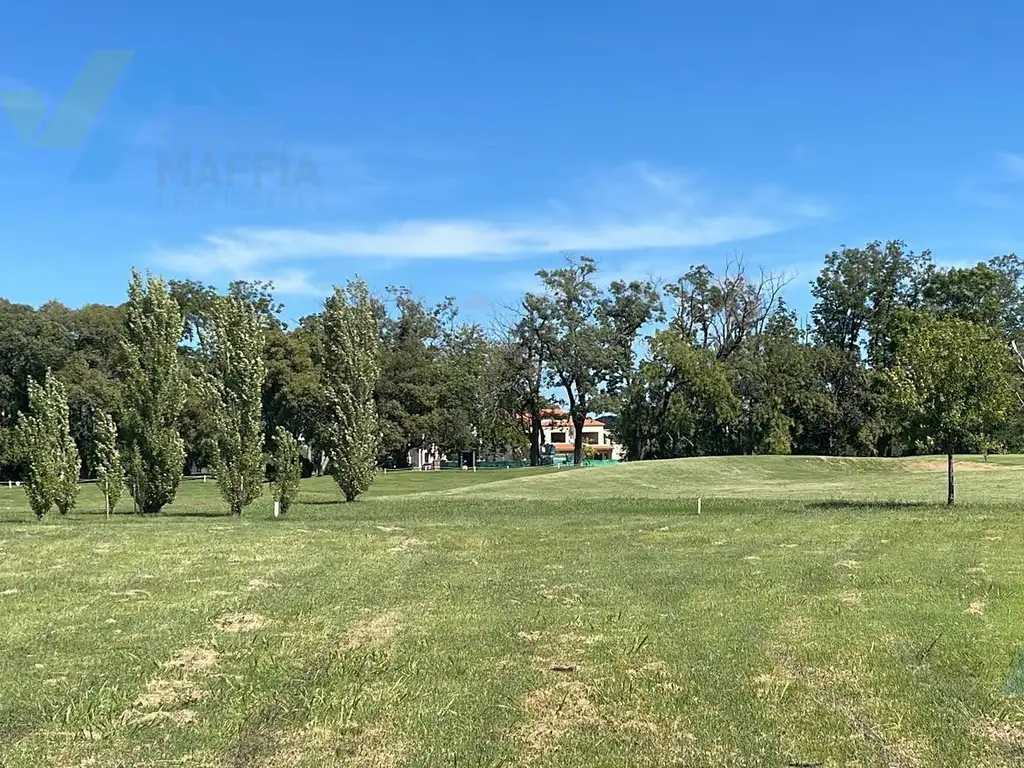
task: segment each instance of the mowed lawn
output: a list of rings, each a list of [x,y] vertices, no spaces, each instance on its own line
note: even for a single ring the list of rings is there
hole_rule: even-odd
[[[75,514],[33,522],[21,489],[0,489],[0,766],[907,766],[1019,766],[1024,758],[1024,457],[963,458],[958,473],[959,506],[946,509],[944,461],[748,457],[686,460],[582,469],[387,474],[360,502],[344,505],[328,479],[305,480],[301,503],[284,519],[274,520],[266,497],[237,519],[228,518],[213,483],[183,482],[178,501],[157,519],[118,514],[108,521],[95,488],[87,488]]]

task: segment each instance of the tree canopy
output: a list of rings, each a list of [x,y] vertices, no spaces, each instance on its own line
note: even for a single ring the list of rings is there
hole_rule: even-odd
[[[680,265],[675,277],[620,279],[587,254],[569,254],[536,275],[540,284],[490,320],[465,312],[451,296],[431,301],[398,284],[376,293],[360,279],[336,289],[316,312],[286,324],[271,282],[237,280],[222,289],[191,280],[167,281],[133,271],[125,303],[69,308],[53,300],[36,308],[0,298],[0,479],[28,480],[35,471],[18,423],[30,415],[33,386],[62,387],[68,434],[86,478],[102,477],[114,506],[122,478],[141,512],[155,513],[174,500],[183,474],[204,471],[217,475],[234,512],[259,496],[283,430],[290,435],[288,473],[334,473],[343,497],[354,498],[367,489],[377,467],[404,467],[418,449],[542,462],[543,421],[554,407],[566,409],[574,463],[587,459],[583,428],[591,415],[605,418],[628,460],[720,454],[787,453],[821,455],[897,456],[930,451],[1024,450],[1024,356],[1012,352],[1024,348],[1024,262],[1013,253],[947,268],[928,250],[916,252],[898,239],[828,252],[809,289],[813,304],[802,316],[789,304],[791,277],[731,257],[717,270],[706,264]]]

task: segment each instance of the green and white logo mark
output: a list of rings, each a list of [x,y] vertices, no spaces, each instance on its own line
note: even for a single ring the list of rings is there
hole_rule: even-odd
[[[70,149],[78,147],[82,143],[131,59],[134,51],[97,51],[92,54],[78,75],[66,96],[56,107],[47,123],[46,118],[46,105],[43,98],[38,92],[30,90],[0,92],[0,104],[24,143],[38,148],[55,149]]]
[[[48,115],[45,99],[36,91],[28,89],[9,89],[0,91],[0,106],[24,144],[33,149],[83,149],[70,175],[71,182],[108,182],[114,175],[149,115],[169,93],[190,106],[210,106],[212,93],[206,78],[194,76],[199,72],[179,55],[163,56],[147,53],[143,56],[131,50],[100,50],[91,54],[66,95]],[[130,63],[133,67],[130,77],[123,77]],[[110,99],[116,87],[120,98]]]

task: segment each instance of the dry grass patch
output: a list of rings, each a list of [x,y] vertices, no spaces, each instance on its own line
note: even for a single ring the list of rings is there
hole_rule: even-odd
[[[112,592],[109,594],[113,597],[121,598],[122,601],[138,599],[147,599],[151,596],[148,591],[139,589],[132,589],[121,592]]]
[[[941,472],[946,473],[948,469],[947,461],[943,459],[934,459],[932,460],[915,460],[903,462],[903,466],[910,471],[923,472]],[[957,460],[955,464],[955,470],[978,471],[994,471],[1016,469],[1003,465],[964,460]]]
[[[219,652],[213,649],[200,647],[192,647],[179,650],[171,659],[163,664],[164,669],[179,669],[189,672],[205,672],[216,667],[219,659]]]
[[[274,589],[282,587],[279,583],[264,580],[256,578],[258,579],[252,579],[248,582],[247,591],[260,591],[266,589]]]
[[[387,726],[376,723],[368,725],[357,723],[345,723],[330,727],[308,725],[281,734],[273,753],[259,763],[265,766],[327,766],[342,765],[363,768],[392,768],[407,764],[408,750],[406,743]]]
[[[541,598],[548,600],[555,601],[561,605],[566,606],[573,606],[582,603],[582,596],[577,590],[583,589],[583,585],[575,583],[549,586],[543,583],[539,585],[539,593]]]
[[[662,752],[667,745],[663,741],[667,734],[663,724],[640,713],[626,709],[611,710],[598,706],[593,699],[593,688],[579,680],[567,680],[527,693],[522,699],[522,707],[530,719],[519,728],[518,736],[524,747],[523,763],[541,760],[555,752],[576,729],[592,727],[628,734],[646,741],[634,744],[639,753]]]
[[[401,538],[392,540],[393,546],[389,547],[387,551],[392,554],[407,553],[412,551],[429,543],[425,541],[415,538]]]
[[[153,680],[148,683],[146,692],[141,694],[133,703],[133,707],[139,709],[172,709],[201,700],[205,692],[190,680]]]
[[[397,736],[394,731],[385,726],[378,724],[374,724],[358,732],[354,737],[353,748],[345,764],[362,768],[393,768],[397,766],[406,764],[407,747],[404,741]]]
[[[264,765],[290,766],[318,764],[323,765],[330,765],[335,758],[338,738],[329,728],[306,726],[286,732],[277,743],[272,759],[260,761]]]
[[[774,648],[778,661],[772,669],[753,678],[751,682],[758,698],[778,706],[791,690],[797,690],[801,696],[808,697],[818,706],[840,715],[857,738],[876,743],[886,758],[884,764],[893,768],[913,768],[931,764],[933,748],[929,741],[899,733],[899,724],[894,724],[886,713],[877,711],[877,705],[881,703],[865,686],[865,672],[854,668],[833,666],[813,667],[801,664],[789,654]]]
[[[975,600],[970,605],[965,612],[976,616],[984,616],[985,614],[986,603],[981,600]]]
[[[389,644],[401,629],[400,618],[396,612],[389,611],[379,615],[355,621],[347,630],[342,641],[342,649],[351,650],[362,647],[379,647]]]
[[[982,723],[980,729],[982,734],[990,743],[1004,751],[1010,751],[1024,754],[1024,724],[1006,722],[993,718],[989,718]]]
[[[591,646],[603,643],[608,639],[606,635],[600,634],[587,635],[575,633],[567,633],[559,636],[559,643],[564,646],[580,647],[581,646]]]
[[[566,681],[525,694],[521,705],[530,717],[530,721],[522,728],[521,735],[528,753],[535,756],[541,756],[549,752],[566,733],[574,728],[587,725],[600,725],[602,721],[595,706],[590,700],[588,687],[579,681]]]
[[[124,713],[121,719],[122,725],[131,726],[139,726],[160,723],[167,723],[178,726],[193,724],[198,720],[197,715],[193,710],[182,709],[174,711],[159,710],[151,712],[140,713],[129,710]]]
[[[266,618],[258,614],[253,614],[235,613],[222,616],[216,620],[215,625],[218,630],[230,633],[237,633],[255,631],[259,630],[265,627],[269,622]]]

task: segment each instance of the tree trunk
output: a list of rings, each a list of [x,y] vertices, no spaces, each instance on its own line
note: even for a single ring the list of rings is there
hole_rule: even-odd
[[[539,409],[535,409],[531,414],[530,443],[530,466],[539,466],[541,462],[540,447],[542,436],[542,416]]]
[[[580,415],[574,412],[572,414],[572,422],[575,430],[574,439],[574,465],[579,466],[583,463],[583,429],[586,419],[586,413]]]
[[[947,503],[950,507],[954,504],[955,500],[954,467],[954,457],[952,452],[947,453],[947,462],[948,488]]]

